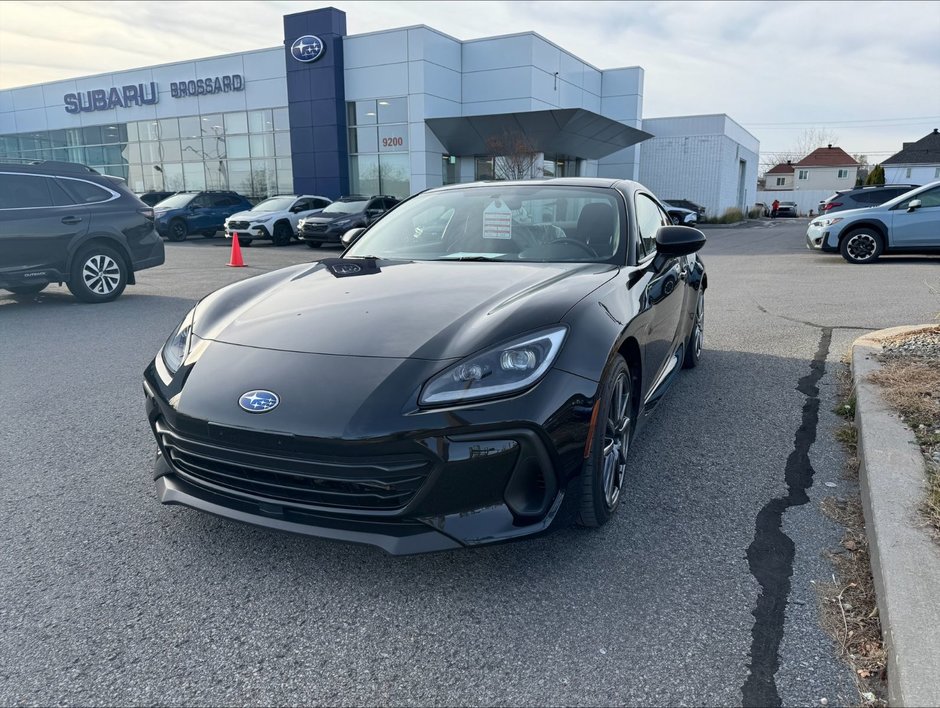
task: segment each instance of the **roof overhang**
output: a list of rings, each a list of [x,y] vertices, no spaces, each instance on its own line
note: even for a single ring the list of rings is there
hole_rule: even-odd
[[[585,159],[598,159],[651,138],[651,134],[584,109],[556,109],[539,111],[427,119],[427,125],[452,155],[486,155],[492,151],[487,145],[488,140],[507,135],[523,134],[536,151]]]

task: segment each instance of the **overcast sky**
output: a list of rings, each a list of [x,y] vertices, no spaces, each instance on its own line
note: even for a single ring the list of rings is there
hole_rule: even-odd
[[[428,25],[463,40],[533,30],[601,69],[637,65],[645,68],[644,117],[725,112],[759,138],[763,154],[793,149],[805,129],[826,129],[848,153],[866,153],[873,163],[899,150],[902,142],[916,140],[940,125],[940,2],[401,2],[330,2],[346,13],[349,34],[420,24]],[[26,2],[0,1],[0,89],[278,45],[283,41],[281,15],[326,6],[313,2]]]

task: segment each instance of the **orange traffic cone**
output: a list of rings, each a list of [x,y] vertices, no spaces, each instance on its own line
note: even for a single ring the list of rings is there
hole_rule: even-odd
[[[230,261],[226,266],[233,267],[246,267],[241,254],[239,239],[238,239],[237,235],[232,234],[232,245]]]

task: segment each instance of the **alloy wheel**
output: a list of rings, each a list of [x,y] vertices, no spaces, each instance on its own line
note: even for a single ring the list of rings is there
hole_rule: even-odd
[[[626,372],[621,372],[615,382],[611,397],[605,425],[603,456],[603,486],[605,502],[608,509],[612,509],[618,501],[625,475],[627,454],[629,450],[631,422],[631,388]]]
[[[121,276],[119,267],[113,258],[104,254],[94,254],[86,260],[82,269],[82,279],[87,288],[93,293],[100,295],[107,295],[113,292],[118,286]]]
[[[846,248],[847,251],[852,258],[858,261],[864,261],[872,258],[876,251],[877,247],[877,243],[875,239],[871,234],[865,233],[859,233],[850,236]]]
[[[696,313],[695,328],[693,338],[693,346],[696,359],[700,358],[703,348],[705,318],[704,307],[705,309],[704,292],[699,295]]]

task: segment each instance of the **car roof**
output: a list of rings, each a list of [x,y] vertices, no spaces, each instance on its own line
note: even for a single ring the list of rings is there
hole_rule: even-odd
[[[539,186],[549,184],[556,186],[565,186],[598,187],[607,188],[632,186],[634,188],[640,188],[641,184],[628,180],[588,177],[562,177],[558,178],[551,178],[520,180],[490,180],[453,184],[435,188],[427,191],[446,191],[455,189],[500,186]]]
[[[105,176],[96,170],[83,164],[70,162],[51,161],[34,161],[29,163],[0,161],[0,170],[17,172],[54,175],[59,174],[76,174]]]

